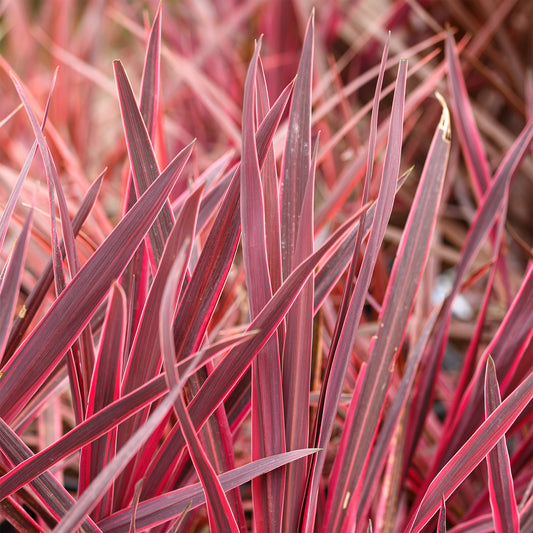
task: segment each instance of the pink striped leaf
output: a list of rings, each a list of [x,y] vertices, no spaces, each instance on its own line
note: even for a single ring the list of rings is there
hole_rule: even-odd
[[[438,520],[437,533],[446,533],[446,506],[444,497],[442,497],[441,503]]]
[[[134,94],[124,69],[120,61],[114,61],[114,68],[121,110],[121,114],[127,141],[128,152],[138,194],[143,194],[160,173],[153,149],[149,134],[140,111],[135,100]],[[155,261],[155,266],[159,263],[167,237],[171,230],[174,221],[170,206],[166,200],[156,222],[149,231],[150,240]]]
[[[438,510],[442,494],[447,499],[457,488],[460,484],[480,463],[509,429],[519,415],[533,398],[533,373],[530,373],[523,381],[487,418],[454,456],[450,460],[431,482],[419,506],[408,527],[408,531],[416,533],[422,530],[424,526]]]
[[[155,133],[157,113],[159,105],[160,71],[161,26],[162,14],[162,4],[159,4],[150,32],[147,45],[141,83],[141,94],[139,108],[149,136],[153,141]]]
[[[465,82],[463,77],[457,52],[452,34],[448,32],[445,47],[448,70],[448,84],[450,88],[452,113],[464,156],[473,182],[474,189],[480,200],[490,183],[490,171],[481,140],[469,102]]]
[[[145,529],[159,525],[177,516],[188,508],[195,508],[205,502],[205,494],[201,483],[196,483],[140,503],[136,513],[136,527]],[[224,491],[228,491],[238,487],[256,477],[294,461],[299,460],[317,451],[316,449],[308,449],[298,450],[260,459],[248,464],[220,474],[219,479]],[[127,533],[131,517],[131,512],[128,508],[120,511],[101,521],[98,525],[105,533]]]
[[[72,280],[64,291],[55,301],[45,316],[23,343],[5,367],[3,384],[0,390],[0,415],[7,421],[11,420],[32,394],[52,371],[88,322],[109,290],[113,281],[118,277],[137,248],[166,200],[191,152],[191,145],[180,153],[127,214]]]
[[[31,482],[31,486],[44,506],[57,518],[62,518],[74,503],[74,500],[66,490],[56,479],[52,474],[46,472]],[[17,464],[32,456],[32,452],[14,431],[0,417],[0,440],[3,453],[12,464]],[[97,532],[99,530],[91,519],[87,518],[79,529],[84,532]]]
[[[126,307],[125,294],[119,285],[115,284],[111,291],[101,338],[88,400],[87,416],[90,416],[116,401],[120,396],[120,387],[124,346],[126,330]],[[85,489],[116,453],[117,433],[115,428],[82,449],[80,465],[79,494],[83,493]],[[102,499],[95,508],[93,517],[99,519],[111,513],[112,502],[112,492],[103,495]]]
[[[304,511],[303,530],[310,532],[313,528],[318,487],[324,463],[326,450],[337,409],[346,370],[374,267],[392,208],[399,171],[402,140],[403,108],[407,68],[407,61],[401,61],[399,68],[396,89],[391,113],[389,141],[386,153],[382,179],[375,213],[366,251],[358,278],[345,316],[338,318],[343,322],[338,342],[333,352],[329,354],[327,368],[320,395],[315,427],[315,446],[324,449],[314,457],[311,475],[311,480]],[[331,528],[333,521],[328,521],[326,513],[325,521]],[[342,512],[342,501],[337,511]]]
[[[273,145],[271,144],[261,171],[262,184],[264,200],[266,243],[270,280],[273,293],[280,287],[282,281],[281,262],[280,224],[279,203],[279,191],[276,159]],[[258,57],[258,65],[256,91],[256,104],[259,122],[263,120],[270,109],[270,105],[265,75],[260,57]]]
[[[209,460],[197,435],[189,415],[183,394],[180,393],[174,402],[174,408],[193,463],[205,493],[206,497],[210,529],[215,533],[239,533],[239,528],[216,473]],[[177,389],[180,381],[178,372],[175,367],[175,351],[172,332],[172,326],[176,296],[185,276],[186,263],[183,258],[186,254],[182,251],[178,257],[169,275],[163,295],[160,310],[159,331],[165,366],[165,377],[170,390]]]
[[[248,71],[244,92],[242,127],[242,150],[240,192],[240,205],[243,257],[247,291],[250,304],[250,316],[252,320],[258,315],[272,296],[267,256],[263,191],[262,188],[255,136],[254,117],[255,109],[254,94],[256,89],[257,65],[261,41],[256,46]],[[274,333],[257,355],[252,365],[252,456],[254,460],[285,451],[284,419],[279,348],[277,337]],[[279,531],[283,505],[283,495],[284,479],[282,469],[252,480],[252,489],[254,512],[254,526],[259,533]]]
[[[518,533],[520,529],[520,520],[515,495],[514,486],[506,440],[504,435],[488,454],[487,459],[489,486],[489,492],[496,533]],[[501,404],[501,400],[495,365],[493,359],[489,356],[486,366],[485,385],[485,417],[487,417]]]
[[[296,246],[300,215],[306,187],[306,179],[309,175],[311,140],[310,134],[311,116],[311,100],[312,68],[314,49],[314,12],[308,22],[295,84],[293,98],[290,109],[288,129],[283,158],[281,181],[281,243],[283,276],[285,280],[295,264],[293,258]]]
[[[16,241],[7,265],[0,278],[0,360],[1,360],[8,340],[7,336],[17,301],[24,264],[25,256],[33,219],[33,209],[31,209],[27,217],[21,232]]]
[[[313,345],[313,314],[314,279],[312,274],[287,315],[287,332],[285,338],[283,357],[283,394],[285,410],[285,430],[288,449],[299,449],[307,446],[309,439],[309,399],[311,376],[311,365]],[[310,165],[305,194],[303,198],[295,249],[293,258],[297,264],[313,253],[313,213],[316,161],[320,136],[317,136],[312,159]],[[298,525],[299,516],[304,497],[307,472],[307,465],[305,461],[298,461],[287,466],[286,499],[283,529],[287,531],[295,530]]]
[[[359,494],[371,448],[373,438],[377,430],[394,362],[401,345],[416,292],[427,258],[436,221],[448,159],[451,135],[449,113],[443,99],[440,99],[443,107],[441,120],[435,132],[433,139],[401,241],[398,250],[380,315],[378,332],[369,359],[368,367],[363,383],[354,424],[357,429],[351,440],[346,454],[347,464],[341,469],[342,473],[341,481],[335,485],[334,497],[330,501],[333,509],[337,510],[335,520],[337,527],[330,527],[330,531],[340,531],[342,514],[339,510],[348,493],[352,498]]]

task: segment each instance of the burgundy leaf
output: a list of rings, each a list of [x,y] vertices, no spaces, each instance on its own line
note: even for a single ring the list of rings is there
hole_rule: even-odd
[[[87,415],[90,416],[116,401],[120,396],[120,380],[122,373],[122,363],[126,329],[125,296],[119,285],[115,284],[110,293],[100,345],[89,393]],[[115,455],[117,434],[116,428],[94,441],[82,449],[80,464],[79,494],[82,494],[85,489],[110,460]],[[95,509],[94,516],[97,520],[111,513],[112,493],[106,493]]]
[[[62,294],[57,298],[46,315],[27,338],[4,368],[4,377],[0,393],[0,414],[6,421],[11,420],[21,407],[50,373],[90,319],[107,293],[112,283],[122,271],[133,254],[158,213],[179,176],[192,148],[190,146],[180,153],[121,221],[73,279]]]
[[[448,82],[450,90],[452,111],[465,159],[470,173],[477,196],[481,198],[490,184],[490,175],[489,166],[484,151],[480,135],[477,128],[469,102],[465,82],[462,74],[458,56],[452,34],[448,32],[445,49],[448,68]]]
[[[486,456],[503,436],[523,410],[533,398],[533,373],[530,373],[524,380],[487,418],[454,456],[450,460],[431,482],[417,510],[416,514],[410,521],[408,531],[413,532],[421,531],[423,527],[431,518],[439,508],[442,495],[447,499],[459,485]]]
[[[314,458],[303,518],[302,531],[312,531],[317,501],[318,485],[324,463],[325,451],[331,432],[350,354],[378,253],[392,209],[399,169],[402,139],[403,109],[407,68],[407,64],[405,60],[400,64],[390,123],[389,143],[387,149],[383,174],[377,205],[365,255],[346,315],[338,318],[342,325],[338,343],[328,357],[328,365],[322,386],[315,426],[315,445],[323,449]],[[342,512],[342,503],[337,511]],[[332,523],[327,524],[331,527]]]
[[[287,332],[285,338],[283,357],[283,394],[285,410],[285,430],[288,449],[299,449],[307,446],[309,439],[309,398],[311,375],[311,365],[313,346],[313,314],[314,279],[312,274],[287,315]],[[318,149],[319,137],[317,136],[312,160],[310,165],[305,194],[302,203],[302,211],[299,217],[298,233],[293,258],[297,264],[313,253],[313,213],[316,161]],[[305,461],[291,463],[287,468],[286,492],[283,529],[288,531],[297,529],[300,510],[304,499],[307,468]]]
[[[121,114],[125,131],[129,156],[138,194],[143,194],[160,173],[147,128],[137,104],[127,76],[122,65],[119,61],[114,61],[114,67],[121,108]],[[173,225],[173,215],[166,199],[154,225],[149,232],[150,240],[156,266],[159,262],[167,238]]]
[[[240,189],[242,241],[244,267],[250,305],[250,316],[252,320],[260,313],[272,295],[268,265],[266,247],[264,204],[255,136],[254,115],[254,97],[257,74],[257,64],[260,45],[260,40],[256,47],[248,72],[244,90],[242,152]],[[252,365],[252,456],[253,460],[284,452],[285,448],[280,360],[277,337],[274,333],[268,340],[266,344],[258,353]],[[284,479],[282,469],[253,480],[252,485],[254,512],[254,526],[260,533],[279,531],[283,504],[283,493]]]
[[[179,489],[140,503],[136,512],[137,528],[144,528],[154,527],[177,516],[189,507],[194,508],[205,502],[205,494],[201,484],[197,483],[192,485]],[[276,456],[263,458],[230,471],[220,474],[219,479],[224,490],[228,491],[272,470],[307,456],[316,452],[316,449],[305,449],[286,452]],[[131,517],[131,511],[125,510],[114,514],[99,523],[99,527],[106,533],[119,533],[128,531],[129,524]]]
[[[335,484],[334,497],[328,500],[328,509],[335,517],[329,525],[331,531],[340,531],[343,518],[340,510],[348,494],[353,498],[358,498],[373,438],[376,433],[396,356],[401,346],[414,298],[427,258],[435,225],[447,165],[450,143],[450,125],[448,109],[442,99],[442,117],[434,135],[427,159],[398,250],[380,315],[378,331],[370,356],[367,370],[363,382],[354,423],[355,432],[352,436],[345,456],[347,461],[343,468],[340,481]]]
[[[0,360],[2,358],[7,341],[7,336],[17,301],[17,298],[20,287],[20,282],[24,265],[24,261],[33,219],[33,208],[27,216],[26,221],[19,236],[15,244],[6,268],[0,278],[0,318]]]
[[[513,481],[505,437],[502,437],[488,455],[487,460],[490,499],[494,521],[495,533],[518,533],[520,529],[520,520],[516,501]],[[485,416],[487,417],[501,404],[501,400],[495,365],[493,360],[490,356],[487,360],[485,382]]]
[[[39,498],[46,508],[58,518],[62,518],[74,503],[74,500],[62,485],[50,473],[46,472],[32,482],[31,485]],[[12,464],[17,464],[32,456],[32,452],[14,431],[0,417],[0,442],[3,453]],[[80,528],[81,531],[92,532],[100,531],[91,519],[87,518]]]
[[[281,182],[281,243],[283,276],[286,280],[296,263],[292,260],[296,245],[300,215],[306,187],[306,179],[309,175],[311,144],[311,98],[312,70],[314,47],[314,11],[308,22],[294,89],[293,99],[290,108],[289,121],[283,159]]]
[[[240,533],[226,496],[214,469],[210,463],[197,435],[187,410],[184,397],[181,393],[174,403],[174,408],[190,453],[191,458],[204,490],[206,497],[210,528],[214,532],[225,532]],[[176,296],[185,276],[186,263],[183,258],[187,255],[182,249],[173,267],[166,284],[161,303],[159,327],[160,340],[165,362],[165,376],[170,390],[179,387],[179,375],[175,367],[175,352],[172,331],[172,326]]]
[[[438,521],[438,528],[437,533],[446,533],[446,506],[444,497],[443,495],[441,502]]]

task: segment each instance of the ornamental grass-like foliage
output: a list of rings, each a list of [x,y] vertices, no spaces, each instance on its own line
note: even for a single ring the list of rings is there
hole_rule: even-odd
[[[0,4],[0,452],[0,513],[5,531],[182,532],[533,532],[533,147],[533,81],[528,0],[362,2],[253,1],[7,1]]]

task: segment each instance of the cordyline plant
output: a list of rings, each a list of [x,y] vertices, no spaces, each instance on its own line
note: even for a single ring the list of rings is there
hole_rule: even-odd
[[[531,118],[497,159],[487,157],[459,58],[463,49],[474,59],[491,35],[487,26],[483,41],[456,41],[452,31],[435,31],[433,37],[389,58],[394,36],[383,38],[381,62],[344,85],[340,63],[325,67],[324,30],[341,28],[335,9],[316,34],[314,12],[307,23],[296,70],[283,85],[283,67],[269,68],[261,52],[272,32],[256,42],[240,89],[216,87],[200,70],[207,48],[191,62],[162,43],[162,8],[160,4],[148,35],[139,101],[119,60],[112,64],[128,160],[119,189],[122,213],[111,225],[117,194],[103,171],[88,187],[81,160],[71,149],[83,141],[61,141],[59,103],[54,75],[45,109],[4,58],[2,62],[21,105],[1,125],[3,130],[25,113],[17,131],[33,137],[2,201],[0,236],[3,264],[0,283],[0,514],[18,531],[127,531],[306,532],[533,531],[533,264],[519,267],[507,252],[509,198],[514,178],[530,160],[533,125]],[[168,159],[160,92],[161,55],[193,85],[189,120],[202,122],[205,132],[195,141],[172,123],[182,149]],[[469,217],[461,238],[455,255],[443,243],[454,192]],[[55,55],[105,88],[111,80],[55,43]],[[371,99],[356,112],[350,95],[364,87]],[[222,133],[239,152],[208,148]],[[124,160],[122,146],[104,158],[113,171]],[[428,113],[415,145],[413,140],[422,102]],[[447,279],[439,267],[447,249],[454,267]],[[464,159],[472,195],[456,179]],[[513,2],[504,2],[490,28],[493,33]],[[460,313],[468,327],[460,342],[455,342]],[[135,32],[140,29],[116,11],[112,17]],[[529,116],[533,116],[533,84],[529,83]],[[2,135],[12,154],[22,149]],[[499,313],[492,317],[496,297]]]

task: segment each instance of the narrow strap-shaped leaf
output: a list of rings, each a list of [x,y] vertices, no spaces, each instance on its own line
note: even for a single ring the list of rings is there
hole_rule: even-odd
[[[161,25],[162,4],[160,3],[149,34],[143,69],[141,85],[141,95],[139,107],[150,138],[154,139],[159,100],[160,72]]]
[[[38,478],[32,481],[31,485],[41,501],[55,516],[60,518],[64,516],[70,507],[74,504],[74,500],[62,485],[50,473],[45,472]],[[0,439],[2,451],[11,463],[17,464],[32,456],[32,452],[14,431],[0,417]],[[84,522],[80,530],[86,532],[97,532],[99,530],[91,519],[87,518]]]
[[[526,378],[489,416],[454,456],[450,460],[432,481],[425,494],[418,508],[415,516],[411,519],[408,530],[416,533],[422,530],[424,526],[438,510],[442,496],[448,498],[460,484],[485,457],[505,434],[519,415],[533,398],[533,372],[526,377]]]
[[[265,218],[266,245],[270,279],[272,290],[274,293],[280,286],[282,281],[281,260],[280,224],[279,205],[279,191],[276,160],[273,144],[271,145],[267,154],[261,173],[264,200]],[[260,57],[259,57],[256,89],[257,97],[256,104],[259,121],[260,122],[264,119],[270,108],[267,85],[265,75]]]
[[[160,372],[162,360],[158,331],[159,326],[158,315],[165,283],[174,262],[177,254],[187,239],[189,243],[186,259],[188,264],[190,257],[195,230],[199,204],[203,188],[201,186],[191,194],[181,209],[167,242],[142,312],[140,323],[135,336],[128,360],[122,383],[121,395],[125,395],[146,383]],[[136,429],[144,422],[148,415],[148,411],[144,411],[124,423],[119,427],[118,442],[119,449],[128,440]],[[131,496],[132,482],[131,478],[133,465],[125,469],[116,482],[117,499],[123,501]]]
[[[196,428],[200,427],[217,406],[226,398],[250,365],[255,355],[284,318],[287,311],[294,301],[302,287],[316,266],[328,253],[332,247],[346,237],[352,227],[346,226],[343,232],[336,233],[332,236],[311,256],[300,264],[291,274],[253,322],[248,326],[250,331],[258,330],[257,334],[240,348],[233,349],[220,363],[210,375],[199,392],[193,399],[189,408],[190,414]],[[180,449],[184,443],[180,430],[175,429],[162,445],[147,474],[146,485],[151,484],[155,495],[158,482],[166,473],[160,466],[164,462],[162,458],[172,450]]]
[[[379,105],[383,81],[388,54],[390,36],[389,32],[382,54],[380,69],[376,86],[372,108],[367,156],[366,172],[361,201],[362,206],[368,201],[371,178],[372,178],[376,146],[376,142],[378,123]],[[361,245],[365,232],[365,225],[367,213],[363,213],[359,226],[355,243],[352,252],[347,279],[340,308],[332,342],[333,349],[335,349],[339,339],[340,332],[353,290],[355,279],[357,262],[360,252]]]
[[[82,422],[60,439],[35,455],[31,455],[0,478],[0,501],[31,481],[61,460],[79,449],[88,443],[107,433],[123,421],[161,397],[168,391],[163,374],[159,375],[138,389],[107,406]],[[205,364],[205,360],[212,359],[223,351],[239,343],[247,342],[256,333],[239,336],[216,344],[194,354],[179,364],[180,370],[187,369],[191,361],[195,360],[197,365]],[[191,370],[196,371],[196,366]]]
[[[3,274],[0,285],[0,361],[2,358],[7,341],[8,330],[12,320],[13,314],[17,300],[24,263],[25,255],[33,219],[33,209],[31,209],[27,217],[21,232],[15,244],[5,271]]]
[[[341,508],[348,497],[357,497],[364,478],[365,466],[368,460],[373,438],[377,430],[395,358],[401,346],[411,307],[427,259],[440,201],[450,146],[450,123],[449,112],[442,98],[443,109],[441,121],[436,129],[420,181],[398,250],[380,315],[377,337],[372,348],[360,396],[354,423],[356,430],[344,455],[347,459],[339,481],[335,486],[334,497],[328,500],[325,516],[331,508],[336,524],[330,526],[330,531],[341,531],[343,518]]]
[[[229,503],[218,478],[197,435],[187,410],[184,397],[181,393],[174,403],[174,408],[194,466],[206,495],[207,506],[210,528],[215,533],[240,533]],[[159,332],[165,367],[165,376],[169,389],[177,388],[179,381],[179,375],[175,367],[175,352],[172,331],[172,326],[176,294],[179,294],[179,285],[183,281],[186,265],[184,258],[185,254],[181,252],[169,275],[162,298],[159,325]]]
[[[31,107],[26,95],[25,91],[20,82],[13,72],[10,75],[21,100],[23,103],[29,118],[40,149],[49,186],[57,191],[58,201],[61,217],[61,222],[67,257],[71,275],[74,276],[79,269],[79,261],[76,249],[72,226],[65,198],[63,194],[56,168],[37,118]]]
[[[129,81],[122,65],[119,61],[114,61],[114,68],[120,103],[122,119],[126,136],[129,157],[139,195],[143,194],[160,173],[158,167],[149,134],[140,111],[138,107]],[[173,216],[168,201],[165,201],[157,220],[149,234],[156,265],[158,264],[164,249],[164,245],[173,225]]]
[[[125,294],[118,284],[115,284],[111,291],[101,338],[100,345],[89,393],[87,415],[90,416],[116,401],[120,395],[120,380],[122,373],[122,366],[126,329],[126,307]],[[80,477],[78,493],[81,494],[90,483],[105,466],[115,454],[116,448],[117,430],[113,429],[105,435],[94,441],[82,449],[80,464]],[[110,514],[112,506],[112,492],[107,492],[94,510],[94,518],[98,520]]]
[[[431,333],[439,315],[440,307],[436,307],[428,319],[418,340],[409,356],[406,368],[384,420],[372,451],[361,490],[357,514],[357,523],[365,516],[370,506],[374,492],[380,488],[379,481],[381,472],[387,459],[387,450],[400,419],[402,411],[406,406],[408,397],[415,378],[415,374],[418,367]]]
[[[256,45],[248,71],[244,90],[242,152],[240,188],[240,206],[243,256],[248,296],[250,304],[250,316],[252,320],[260,313],[272,295],[267,257],[263,192],[262,188],[255,136],[254,117],[255,108],[254,97],[257,74],[257,65],[260,46],[260,40]],[[276,335],[272,335],[265,346],[257,355],[252,367],[252,459],[257,459],[285,451],[285,435],[283,429],[283,409],[279,347]],[[259,533],[279,531],[283,504],[283,491],[284,481],[281,470],[253,480],[252,489],[254,512],[254,526]]]
[[[26,176],[27,176],[37,148],[37,142],[35,141],[26,159],[15,185],[12,189],[10,195],[0,219],[0,250],[2,248],[9,223]]]
[[[445,499],[443,495],[441,502],[440,510],[439,513],[438,522],[437,533],[446,533],[446,508]]]
[[[161,27],[161,4],[160,4],[149,35],[144,64],[141,85],[141,92],[139,108],[152,144],[155,142],[156,120],[158,112],[159,94],[160,55]],[[125,291],[128,304],[128,328],[125,355],[129,352],[133,338],[139,324],[141,310],[145,301],[147,289],[148,263],[148,258],[145,252],[147,247],[140,247],[137,251],[120,278],[120,282]],[[137,199],[133,178],[133,172],[130,168],[126,194],[125,211],[131,209]]]
[[[2,364],[2,367],[18,347],[38,309],[53,280],[53,263],[51,258],[25,301],[21,310],[14,321],[10,333]],[[104,170],[93,183],[87,192],[78,211],[72,221],[73,232],[75,236],[77,235],[90,212],[99,193],[105,171]],[[62,253],[64,252],[64,242],[61,240],[60,245]]]
[[[411,442],[408,446],[412,449],[419,436],[429,406],[437,371],[440,366],[444,352],[443,342],[449,323],[451,311],[451,303],[460,290],[463,277],[472,263],[484,240],[495,222],[495,213],[505,216],[501,211],[501,207],[506,205],[507,192],[512,178],[515,174],[533,138],[533,122],[529,122],[508,151],[483,198],[468,232],[456,270],[456,276],[450,292],[447,297],[442,317],[439,321],[434,338],[427,350],[428,354],[426,364],[428,368],[425,373],[424,380],[419,389],[415,398],[413,409],[418,412],[414,416],[416,427],[410,430]],[[449,442],[449,451],[458,450]],[[453,438],[461,438],[458,431]],[[481,401],[480,395],[477,401]]]
[[[311,94],[314,39],[314,12],[308,22],[295,84],[293,98],[290,109],[288,129],[283,158],[283,170],[281,178],[281,219],[282,267],[284,280],[293,269],[293,256],[295,249],[301,211],[309,169],[311,148],[311,136],[310,132],[311,118]]]
[[[465,82],[463,77],[457,52],[452,34],[448,32],[445,47],[448,70],[448,84],[450,89],[452,113],[454,118],[466,163],[473,181],[474,190],[480,199],[490,184],[490,171],[481,140],[468,99]]]
[[[201,483],[194,484],[139,503],[136,515],[136,527],[145,529],[156,526],[177,516],[189,506],[193,509],[205,502],[205,496]],[[316,449],[309,448],[287,452],[278,455],[260,459],[248,464],[220,474],[219,479],[224,491],[228,491],[238,487],[256,477],[316,452]],[[100,522],[99,527],[106,533],[127,533],[132,513],[128,509],[116,513]]]
[[[287,449],[299,449],[309,445],[309,399],[311,376],[311,364],[313,353],[313,316],[314,282],[313,274],[306,283],[287,316],[287,325],[283,356],[283,395],[285,411],[285,429]],[[316,163],[319,141],[319,136],[317,136],[309,171],[299,222],[298,234],[293,258],[297,264],[313,253],[313,212]],[[290,464],[287,468],[286,490],[283,531],[293,531],[297,529],[301,506],[304,498],[307,466],[304,460]]]
[[[65,290],[55,301],[45,316],[13,356],[4,369],[4,373],[0,395],[0,416],[9,421],[50,373],[90,319],[107,293],[112,283],[123,270],[162,207],[179,176],[182,169],[190,154],[192,148],[190,145],[179,154],[126,215],[73,279]]]
[[[399,169],[402,140],[403,116],[403,109],[407,68],[407,61],[402,61],[399,66],[396,88],[391,114],[389,139],[377,205],[366,251],[356,285],[349,304],[339,340],[334,352],[329,354],[327,368],[320,395],[314,435],[316,446],[324,450],[313,457],[303,520],[302,531],[310,532],[313,528],[319,483],[325,459],[325,451],[331,432],[346,370],[375,263],[392,209]]]
[[[490,499],[494,521],[495,533],[518,533],[520,529],[520,520],[515,495],[514,486],[506,440],[504,435],[497,443],[487,456],[487,461]],[[493,359],[489,356],[486,366],[485,387],[485,416],[487,417],[501,404],[501,400],[495,365]]]

